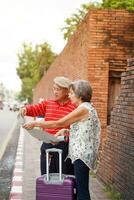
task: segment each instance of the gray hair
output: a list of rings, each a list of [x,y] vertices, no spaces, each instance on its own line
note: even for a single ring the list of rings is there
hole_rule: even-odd
[[[62,76],[58,76],[54,78],[54,83],[63,88],[67,88],[68,89],[71,82],[67,77]]]
[[[89,82],[85,80],[79,80],[72,82],[69,87],[70,90],[70,87],[78,98],[82,98],[80,99],[84,102],[90,102],[92,97],[92,90],[91,86]]]

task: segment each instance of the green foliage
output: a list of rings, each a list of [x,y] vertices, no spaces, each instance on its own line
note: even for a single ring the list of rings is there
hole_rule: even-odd
[[[22,86],[21,91],[19,97],[22,100],[28,99],[29,102],[33,101],[32,100],[32,90],[36,84],[37,84],[44,74],[44,71],[47,71],[49,67],[56,57],[56,54],[53,53],[51,49],[50,45],[45,42],[45,43],[33,47],[32,44],[23,44],[23,48],[21,52],[18,54],[19,64],[18,68],[16,69],[17,71],[17,73],[20,78],[22,82]]]
[[[112,186],[114,185],[106,185],[103,190],[106,192],[109,197],[113,200],[122,200],[121,197],[120,193],[116,191],[114,187]]]
[[[98,8],[115,9],[125,9],[130,11],[134,11],[134,0],[103,0],[103,2],[101,3],[96,2],[92,3],[82,4],[80,9],[77,9],[77,12],[73,14],[72,15],[72,16],[66,19],[65,22],[66,26],[61,29],[61,30],[63,33],[64,39],[67,40],[69,39],[72,34],[73,36],[73,34],[77,28],[78,24],[82,21],[88,12],[91,8]]]
[[[104,8],[117,9],[125,9],[130,11],[134,11],[134,0],[104,0],[102,4],[103,9]]]
[[[39,67],[39,75],[40,79],[44,74],[44,71],[46,71],[50,68],[49,67],[55,59],[57,55],[52,52],[50,45],[49,45],[46,43],[39,45],[37,47],[39,54],[38,52],[37,59],[37,64]]]
[[[100,4],[96,2],[97,3],[94,3],[82,4],[80,9],[77,9],[77,13],[71,14],[73,15],[65,20],[66,26],[61,29],[61,31],[62,31],[64,35],[64,39],[67,40],[69,39],[72,34],[73,34],[76,29],[78,25],[83,19],[87,13],[88,13],[89,9],[97,7],[97,8],[100,7]]]
[[[96,178],[96,173],[92,170],[91,169],[89,175],[93,177],[94,178]]]

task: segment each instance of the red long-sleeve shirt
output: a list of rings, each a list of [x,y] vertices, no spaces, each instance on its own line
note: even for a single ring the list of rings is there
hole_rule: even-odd
[[[47,121],[54,120],[58,120],[62,118],[68,114],[69,113],[73,111],[76,107],[74,104],[73,105],[69,99],[66,103],[62,104],[60,104],[60,103],[54,100],[47,100],[37,104],[27,105],[26,108],[27,112],[27,116],[31,116],[33,117],[40,116],[44,116],[44,120]],[[44,130],[52,134],[54,134],[62,128],[53,128],[49,129],[45,128]]]

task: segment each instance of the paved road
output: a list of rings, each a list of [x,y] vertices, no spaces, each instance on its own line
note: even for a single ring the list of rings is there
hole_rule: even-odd
[[[12,130],[15,125],[16,121],[17,112],[10,111],[7,109],[3,109],[5,110],[0,110],[0,159],[1,159],[6,148],[7,144],[9,141],[11,137]]]
[[[8,200],[9,198],[9,194],[11,185],[11,181],[14,163],[16,153],[16,149],[18,141],[19,133],[19,128],[17,125],[17,119],[16,121],[17,112],[13,112],[8,110],[9,109],[4,109],[6,110],[0,111],[0,200]]]

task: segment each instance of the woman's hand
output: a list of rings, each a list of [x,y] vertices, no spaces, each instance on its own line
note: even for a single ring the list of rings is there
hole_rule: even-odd
[[[59,136],[66,135],[67,132],[68,134],[69,130],[70,129],[64,129],[66,128],[60,130],[54,135],[55,137]]]
[[[66,135],[67,132],[69,132],[69,129],[63,129],[59,130],[54,136],[56,137],[61,136],[64,135],[62,136]],[[54,145],[58,144],[58,142],[53,142],[50,144]]]
[[[34,122],[29,122],[24,124],[22,127],[28,130],[29,130],[33,129],[36,125],[35,122],[36,124],[35,120]]]

